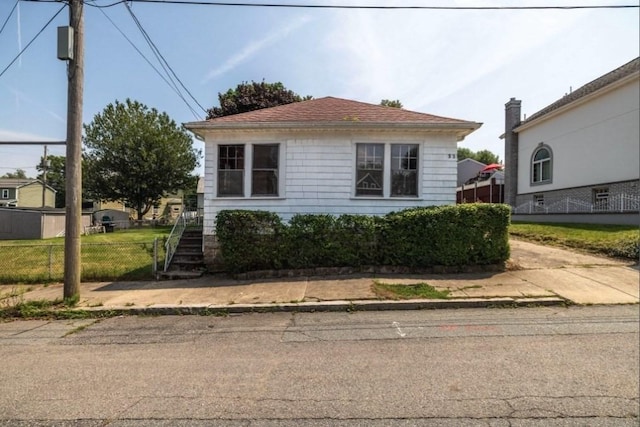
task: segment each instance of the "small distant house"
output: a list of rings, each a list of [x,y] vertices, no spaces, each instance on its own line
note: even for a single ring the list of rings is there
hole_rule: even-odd
[[[51,187],[36,179],[0,178],[0,207],[55,207],[55,195],[56,191]],[[43,191],[44,193],[44,206],[43,203]]]
[[[457,166],[457,186],[460,187],[466,183],[473,178],[477,177],[478,175],[487,165],[474,159],[466,158],[458,161]]]
[[[640,58],[637,58],[573,91],[522,121],[521,116],[521,101],[513,98],[507,103],[505,116],[506,202],[512,206],[515,215],[553,216],[553,221],[638,223],[640,171]]]
[[[355,214],[380,215],[410,207],[455,204],[457,177],[457,143],[480,127],[479,123],[332,97],[325,97],[239,114],[184,124],[187,128],[205,140],[204,215],[204,249],[207,260],[214,256],[216,215],[219,211],[227,209],[267,210],[276,213],[287,222],[296,213]]]

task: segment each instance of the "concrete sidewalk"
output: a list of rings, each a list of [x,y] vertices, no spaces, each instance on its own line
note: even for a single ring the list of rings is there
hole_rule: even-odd
[[[508,271],[492,273],[408,275],[396,276],[382,275],[327,277],[242,281],[212,276],[186,280],[135,282],[82,283],[79,308],[92,310],[122,310],[135,312],[182,313],[219,311],[234,312],[266,310],[310,311],[354,309],[402,309],[510,305],[549,305],[570,302],[578,304],[631,304],[639,302],[639,271],[637,265],[633,266],[620,261],[517,241],[511,241],[511,256]],[[449,300],[382,300],[371,290],[374,282],[409,285],[424,282],[438,289],[447,289],[451,291]],[[56,299],[62,297],[62,284],[47,285],[24,285],[29,291],[24,294],[25,300]]]

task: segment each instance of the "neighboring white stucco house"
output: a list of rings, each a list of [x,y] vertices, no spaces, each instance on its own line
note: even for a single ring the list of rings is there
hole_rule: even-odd
[[[296,213],[364,214],[380,215],[410,207],[455,204],[457,178],[457,143],[482,125],[478,123],[331,97],[327,97],[187,124],[187,128],[205,140],[204,236],[205,256],[212,245],[217,212],[227,209],[269,210],[278,214],[287,221]]]
[[[520,122],[520,101],[512,98],[506,105],[505,136],[506,178],[506,202],[512,205],[515,214],[542,213],[589,213],[638,211],[638,190],[640,182],[640,59],[636,59],[581,87],[524,120]]]

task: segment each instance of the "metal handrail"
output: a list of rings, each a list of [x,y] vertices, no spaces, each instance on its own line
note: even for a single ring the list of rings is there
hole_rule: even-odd
[[[165,259],[164,271],[165,273],[168,269],[171,261],[175,253],[183,233],[186,227],[187,221],[183,212],[176,220],[174,225],[165,245]]]

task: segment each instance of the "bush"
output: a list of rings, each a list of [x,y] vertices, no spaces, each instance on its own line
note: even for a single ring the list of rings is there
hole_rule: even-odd
[[[227,270],[234,273],[264,269],[334,267],[359,267],[369,265],[386,265],[422,268],[437,266],[456,266],[498,264],[506,261],[509,257],[508,232],[510,210],[508,206],[489,204],[468,204],[464,205],[427,208],[414,208],[391,213],[383,217],[375,217],[355,215],[295,215],[288,225],[283,224],[276,214],[260,211],[223,211],[218,214],[216,228],[222,254],[222,261]]]
[[[417,267],[427,267],[436,265],[451,266],[496,264],[507,260],[509,256],[508,235],[508,227],[510,219],[509,206],[493,204],[465,204],[461,205],[429,208],[412,208],[396,213],[391,213],[386,216],[383,228],[381,244],[384,264]]]
[[[235,210],[235,211],[226,210],[218,213],[216,223],[217,237],[219,241],[222,253],[222,261],[228,270],[235,273],[245,271],[265,269],[282,268],[281,262],[283,224],[277,214],[263,211]]]

